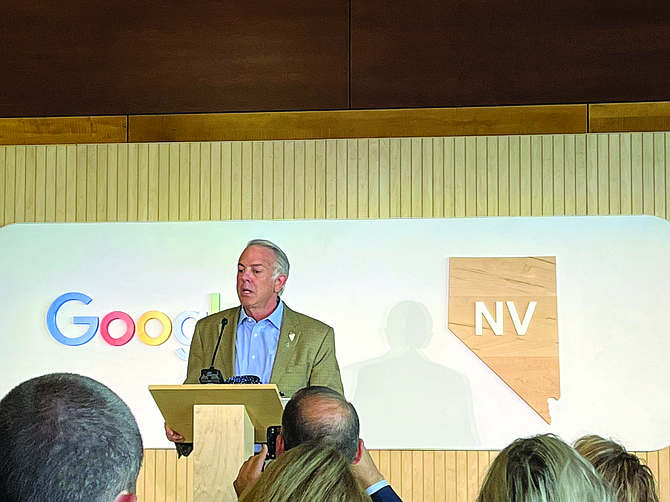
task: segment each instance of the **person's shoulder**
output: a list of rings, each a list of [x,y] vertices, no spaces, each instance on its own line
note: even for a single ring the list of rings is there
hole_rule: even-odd
[[[294,323],[300,324],[301,326],[320,331],[327,331],[333,329],[329,325],[319,320],[301,313],[295,311],[291,309],[284,303],[284,314],[285,318],[290,319]]]
[[[370,495],[373,502],[403,502],[400,498],[390,485],[387,485],[382,488],[376,492]]]

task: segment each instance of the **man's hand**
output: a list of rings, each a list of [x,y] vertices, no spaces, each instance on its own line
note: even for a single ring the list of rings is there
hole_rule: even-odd
[[[359,461],[352,465],[352,471],[359,484],[364,490],[376,483],[383,480],[384,478],[374,463],[374,462],[368,451],[363,444],[362,447],[363,452]]]
[[[237,477],[233,483],[236,492],[239,498],[245,491],[253,486],[261,476],[263,467],[268,453],[267,446],[263,445],[259,454],[253,456],[243,463]]]
[[[169,428],[166,424],[164,424],[166,436],[169,441],[174,442],[183,442],[184,440],[183,436]]]

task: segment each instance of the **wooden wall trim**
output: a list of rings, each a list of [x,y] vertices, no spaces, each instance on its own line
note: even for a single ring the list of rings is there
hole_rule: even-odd
[[[94,143],[121,143],[127,141],[127,116],[118,116],[96,117],[90,116],[88,117],[56,117],[34,118],[0,118],[0,145],[35,145],[58,144]]]
[[[670,102],[654,102],[650,103],[623,103],[589,104],[589,131],[596,133],[633,132],[643,132],[666,131],[670,130]]]
[[[425,109],[361,110],[297,112],[161,115],[129,116],[129,142],[269,140],[333,139],[356,138],[511,135],[587,133],[587,105],[548,105],[501,107]]]
[[[223,141],[333,139],[520,135],[670,131],[670,102],[648,103],[622,103],[567,105],[519,106],[464,108],[364,110],[157,115],[76,117],[0,118],[0,145],[90,144],[195,141]]]

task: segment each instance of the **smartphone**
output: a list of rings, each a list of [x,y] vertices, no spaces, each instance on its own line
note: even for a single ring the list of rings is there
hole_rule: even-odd
[[[276,459],[276,447],[277,437],[281,431],[281,426],[277,425],[278,426],[269,426],[266,432],[267,444],[268,452],[267,459]]]

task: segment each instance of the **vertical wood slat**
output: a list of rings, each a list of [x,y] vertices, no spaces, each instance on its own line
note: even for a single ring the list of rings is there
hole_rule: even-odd
[[[619,191],[621,199],[620,204],[621,214],[629,215],[633,214],[632,195],[632,168],[631,149],[630,134],[618,135],[618,142],[619,150],[618,152],[619,174],[621,186]]]
[[[274,152],[275,163],[281,163],[283,170],[281,178],[281,191],[275,199],[275,218],[296,219],[296,202],[295,202],[297,183],[296,181],[295,142],[286,142],[276,141]],[[280,174],[276,170],[275,175]],[[274,189],[277,190],[277,184]]]
[[[335,217],[342,219],[347,218],[347,184],[348,174],[347,167],[348,149],[348,144],[346,140],[335,140],[336,152],[335,170],[334,168],[335,179],[334,188]]]
[[[99,146],[105,150],[107,177],[106,187],[102,187],[106,192],[105,197],[107,204],[107,216],[106,221],[120,221],[118,215],[118,199],[116,190],[118,186],[118,171],[116,167],[118,164],[118,145],[113,145],[103,146]],[[155,221],[158,221],[155,216]]]
[[[6,177],[8,176],[9,168],[7,157],[7,150],[12,147],[0,147],[0,225],[4,225],[12,222],[6,216],[6,210],[5,206],[8,205],[13,204],[13,200],[8,195],[6,191]]]
[[[66,216],[66,189],[67,149],[64,145],[55,146],[55,152],[51,155],[47,154],[47,178],[49,178],[53,169],[53,178],[55,181],[53,185],[46,185],[54,187],[54,192],[53,208],[50,208],[51,204],[48,204],[48,210],[53,209],[53,219],[49,218],[49,213],[47,213],[47,221],[65,222]],[[46,149],[54,148],[50,146]],[[51,196],[47,195],[48,200]]]
[[[476,202],[475,204],[477,216],[486,216],[488,213],[488,178],[487,174],[489,170],[487,163],[488,159],[487,150],[487,137],[479,137],[475,139],[475,146],[476,150],[475,157],[476,170],[475,181],[475,194]]]
[[[25,176],[25,213],[24,215],[25,221],[36,221],[35,201],[37,188],[36,183],[37,179],[36,170],[37,158],[35,146],[27,146],[26,151]],[[42,152],[43,148],[38,151]]]
[[[670,447],[659,451],[659,472],[656,480],[659,493],[659,500],[662,502],[667,502],[670,498]]]
[[[342,181],[347,190],[344,198],[346,206],[345,217],[349,219],[354,219],[359,217],[358,210],[358,181],[359,177],[358,144],[358,140],[346,140],[346,153],[347,151],[345,171],[346,169],[346,179]]]
[[[371,199],[370,188],[369,144],[367,140],[356,140],[356,147],[357,157],[356,161],[358,168],[358,181],[356,189],[356,217],[361,219],[369,217],[370,213],[369,203]]]
[[[428,185],[427,190],[431,190],[433,195],[433,206],[432,210],[435,217],[445,217],[445,193],[444,188],[445,184],[444,180],[445,176],[444,161],[444,138],[431,138],[432,149],[431,147],[432,157],[429,161],[433,164],[432,177],[432,185]]]
[[[295,192],[293,197],[294,205],[294,217],[297,219],[310,218],[314,218],[314,194],[316,190],[315,182],[315,153],[313,141],[298,141],[294,143],[294,153],[293,151],[295,165],[293,172],[295,187]],[[292,189],[289,183],[287,190]]]
[[[554,151],[553,138],[550,136],[543,136],[541,146],[542,155],[541,162],[542,181],[541,179],[542,204],[541,215],[554,215],[554,202],[553,198],[554,188]]]
[[[82,176],[86,187],[85,200],[85,221],[89,222],[93,222],[97,221],[98,211],[98,171],[95,167],[97,163],[97,147],[94,145],[85,145],[85,153],[81,160],[83,161],[82,168],[83,171]]]
[[[366,141],[368,154],[367,165],[368,181],[367,179],[368,199],[367,203],[368,209],[368,217],[373,218],[380,218],[380,168],[379,157],[380,139],[372,139]]]
[[[528,136],[523,136],[519,138],[519,152],[518,156],[519,160],[519,191],[520,207],[519,216],[529,216],[533,214],[533,195],[532,150],[532,142],[533,138]]]
[[[408,450],[404,450],[400,452],[401,470],[401,478],[400,497],[404,500],[413,500],[413,467],[412,469],[413,452]]]
[[[259,149],[254,149],[253,163],[254,177],[252,190],[254,191],[254,206],[253,219],[273,219],[273,204],[274,192],[273,179],[274,175],[273,158],[273,149],[272,142],[267,141],[257,143]]]
[[[389,161],[389,184],[390,188],[389,199],[389,217],[400,217],[401,197],[401,176],[400,165],[401,161],[400,156],[400,139],[389,139],[389,151],[388,155]]]
[[[18,222],[26,222],[26,150],[31,147],[20,146],[16,146],[16,170],[14,175],[15,185],[16,204],[15,209],[15,216]]]
[[[390,451],[390,475],[387,481],[394,487],[396,492],[402,496],[403,492],[403,473],[402,456],[402,452],[398,451]]]
[[[506,215],[510,215],[510,174],[509,137],[504,137],[497,140],[496,151],[497,176],[498,184],[495,193],[497,197],[497,206],[498,214]]]
[[[150,197],[149,186],[153,184],[149,182],[149,145],[145,144],[138,144],[137,149],[137,221],[145,221],[149,216],[149,201]]]
[[[311,141],[308,144],[310,148],[310,165],[309,163],[310,172],[314,172],[313,176],[315,188],[313,201],[314,209],[310,214],[314,214],[314,217],[323,219],[327,217],[328,212],[327,205],[327,185],[326,181],[327,163],[326,159],[327,151],[327,145],[322,141],[317,142]],[[312,156],[311,152],[312,148],[314,152],[313,166],[311,161]]]
[[[379,218],[405,216],[440,217],[485,215],[576,214],[650,214],[668,218],[670,133],[620,133],[591,135],[432,138],[198,143],[42,146],[0,146],[0,225],[23,221],[158,221],[261,218]],[[382,451],[375,453],[383,472],[405,500],[471,501],[494,452],[408,452]],[[193,486],[189,459],[176,460],[173,451],[148,450],[137,490],[141,501],[190,500]],[[656,475],[662,502],[670,502],[670,448],[642,454]]]
[[[551,200],[552,208],[550,214],[561,215],[565,215],[565,197],[564,193],[565,185],[565,146],[564,142],[565,138],[562,136],[555,136],[549,139],[551,143],[552,153],[551,163],[549,167],[552,171],[552,175],[550,179],[551,184],[550,188],[552,192]]]
[[[412,179],[412,144],[410,139],[400,139],[400,154],[399,159],[400,181],[399,185],[400,193],[400,206],[399,217],[412,217],[412,194],[413,190]]]
[[[335,218],[337,215],[337,199],[335,195],[337,192],[337,181],[339,149],[337,140],[326,140],[325,145],[325,163],[324,167],[325,195],[325,218]]]
[[[43,198],[43,202],[37,202],[40,214],[42,215],[41,221],[46,222],[57,221],[57,202],[56,204],[57,194],[60,190],[58,186],[56,163],[57,159],[57,147],[53,145],[49,145],[46,149],[38,149],[38,156],[39,176],[41,185],[38,190],[37,195],[38,198]]]
[[[198,157],[198,163],[197,170],[199,175],[197,181],[197,196],[192,201],[192,207],[196,205],[196,210],[199,215],[197,219],[192,213],[191,219],[196,220],[212,220],[211,204],[213,200],[210,193],[211,187],[211,171],[212,161],[211,156],[212,148],[212,144],[208,143],[195,144],[195,149],[199,152]]]
[[[129,192],[128,181],[128,166],[129,146],[126,144],[119,144],[121,145],[116,145],[117,149],[116,159],[117,157],[117,181],[118,185],[115,190],[117,201],[117,209],[118,221],[128,221],[128,196]]]
[[[89,171],[95,165],[95,191],[96,195],[95,202],[95,221],[109,221],[108,212],[107,187],[109,183],[108,177],[107,160],[107,145],[96,145],[92,147],[95,153],[96,164],[89,163]]]

